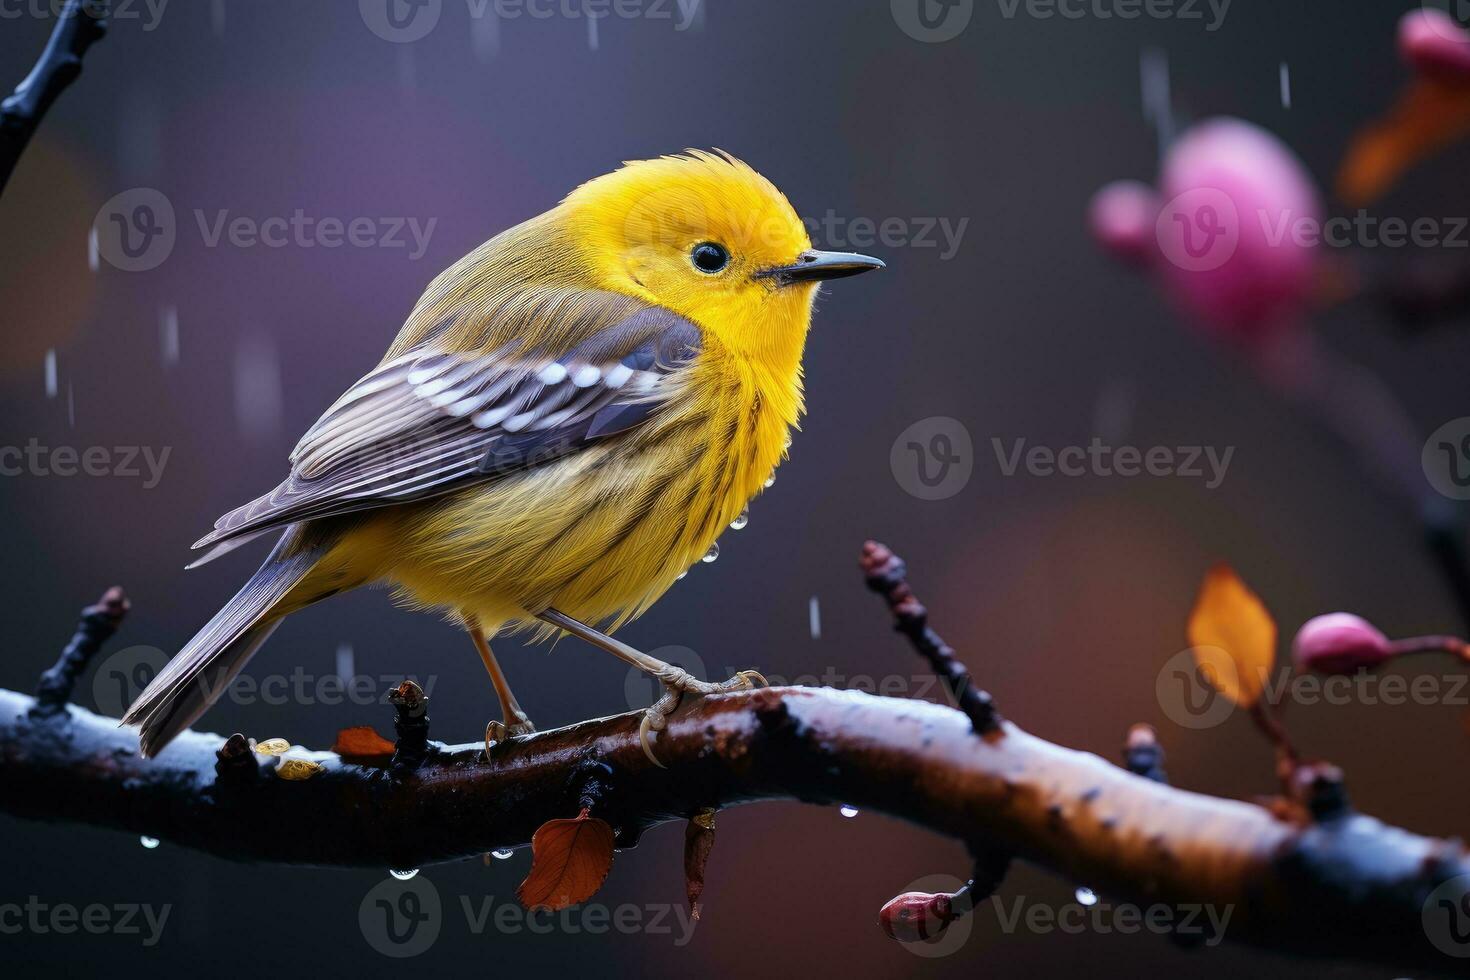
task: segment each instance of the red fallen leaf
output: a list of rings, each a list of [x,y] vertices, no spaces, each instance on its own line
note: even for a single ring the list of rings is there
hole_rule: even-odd
[[[332,750],[348,762],[359,763],[385,760],[394,754],[395,745],[381,736],[370,726],[357,726],[339,730]]]
[[[613,857],[614,832],[605,821],[591,816],[585,807],[577,817],[549,820],[536,831],[532,839],[533,862],[530,872],[517,889],[517,897],[526,908],[557,911],[587,900],[598,891],[610,870]]]
[[[705,868],[715,840],[715,810],[700,811],[686,826],[684,861],[686,880],[686,892],[693,919],[699,920],[702,909],[699,900],[703,890],[705,878]]]

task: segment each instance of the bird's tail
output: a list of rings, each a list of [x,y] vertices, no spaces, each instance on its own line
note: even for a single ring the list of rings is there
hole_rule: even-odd
[[[200,717],[218,699],[287,613],[300,606],[299,602],[286,609],[282,600],[304,579],[321,556],[321,549],[301,548],[295,529],[285,534],[268,559],[239,592],[194,636],[152,681],[122,719],[123,723],[141,725],[140,746],[144,757],[155,757],[170,741]]]

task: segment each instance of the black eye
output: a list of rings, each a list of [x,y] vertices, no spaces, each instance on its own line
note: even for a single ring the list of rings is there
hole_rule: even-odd
[[[709,241],[695,246],[691,253],[691,258],[694,265],[703,272],[711,274],[720,272],[729,264],[730,256],[727,250],[721,245]]]

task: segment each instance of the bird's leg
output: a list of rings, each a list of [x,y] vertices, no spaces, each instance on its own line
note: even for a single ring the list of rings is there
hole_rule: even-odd
[[[640,736],[645,753],[654,764],[664,768],[652,751],[650,732],[663,731],[669,716],[677,707],[684,693],[709,694],[743,690],[765,685],[765,678],[754,670],[741,671],[723,683],[699,680],[680,667],[655,658],[605,634],[555,609],[549,608],[538,614],[539,619],[579,637],[658,679],[666,688],[662,697],[646,710],[640,726]]]
[[[483,631],[475,620],[466,617],[466,627],[489,674],[500,702],[504,721],[492,721],[487,725],[486,734],[487,756],[492,742],[498,742],[510,737],[535,732],[534,726],[529,718],[520,707],[510,689],[508,682],[489,645]]]

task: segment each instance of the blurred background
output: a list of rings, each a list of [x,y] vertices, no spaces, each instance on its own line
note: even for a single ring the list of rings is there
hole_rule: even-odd
[[[775,482],[721,547],[621,636],[643,650],[677,646],[711,678],[738,667],[909,696],[937,696],[856,572],[860,543],[878,537],[905,556],[934,621],[1012,720],[1050,739],[1116,759],[1130,723],[1155,723],[1176,785],[1242,799],[1273,791],[1270,749],[1239,712],[1203,729],[1178,723],[1160,684],[1205,569],[1225,559],[1266,599],[1287,641],[1307,617],[1340,609],[1363,614],[1391,635],[1463,631],[1455,600],[1425,549],[1416,510],[1366,471],[1360,453],[1264,378],[1251,357],[1194,324],[1144,276],[1107,257],[1087,231],[1089,200],[1114,178],[1156,179],[1163,130],[1226,114],[1269,129],[1327,189],[1356,130],[1386,110],[1413,74],[1393,50],[1403,3],[1196,5],[1193,17],[1039,16],[1035,5],[975,1],[954,36],[927,39],[902,0],[671,0],[588,10],[581,4],[428,3],[332,2],[134,0],[45,121],[0,202],[0,447],[38,447],[0,485],[4,510],[0,686],[28,691],[72,631],[78,609],[117,582],[135,607],[77,700],[111,713],[235,591],[265,551],[253,546],[187,575],[188,546],[223,512],[276,484],[295,439],[342,390],[374,364],[429,279],[464,252],[622,161],[702,146],[729,149],[771,178],[813,224],[817,246],[873,251],[889,269],[824,293],[807,353],[808,416]],[[881,815],[788,803],[724,811],[700,924],[684,932],[681,827],[658,827],[618,860],[597,904],[638,909],[635,930],[476,926],[465,910],[512,904],[530,854],[424,868],[444,904],[439,938],[413,963],[442,972],[624,970],[644,975],[1020,976],[1081,967],[1100,977],[1187,970],[1200,977],[1297,975],[1302,963],[1229,945],[1185,952],[1157,935],[1007,931],[987,904],[945,956],[922,956],[885,938],[874,921],[882,903],[928,874],[967,875],[962,847]],[[172,905],[156,946],[138,936],[24,933],[0,937],[6,961],[21,971],[59,963],[90,972],[347,973],[391,967],[359,925],[359,905],[389,871],[245,866],[110,831],[0,819],[9,852],[0,901]],[[391,726],[391,708],[322,694],[322,677],[367,676],[375,701],[407,673],[429,687],[436,738],[473,741],[497,708],[482,668],[457,629],[365,590],[293,615],[246,671],[286,690],[226,698],[202,727],[323,747],[346,725]],[[1303,751],[1342,764],[1361,809],[1426,834],[1463,836],[1469,801],[1465,694],[1446,685],[1439,704],[1293,704],[1286,717]],[[1469,411],[1465,324],[1407,334],[1376,304],[1351,295],[1300,318],[1336,356],[1370,369],[1399,398],[1416,442]],[[569,639],[555,648],[500,651],[521,701],[542,729],[640,706],[653,693],[610,658]],[[1088,446],[1095,437],[1112,446],[1234,449],[1223,477],[1008,474],[996,448]],[[1417,165],[1372,208],[1375,215],[1448,220],[1470,208],[1464,146]],[[28,72],[51,28],[44,3],[24,0],[0,15],[0,60],[8,87]],[[1371,278],[1401,263],[1470,261],[1470,250],[1366,247],[1359,241],[1324,264]],[[908,444],[945,433],[969,463],[937,494],[903,468]],[[144,255],[120,254],[106,228],[144,202],[172,233]],[[1002,887],[1002,901],[1062,907],[1079,884],[1022,867]],[[95,473],[68,475],[62,448],[94,452]],[[1383,970],[1312,962],[1313,974],[1367,978]],[[328,246],[333,221],[359,227],[358,242]],[[1464,672],[1428,661],[1409,671]]]

